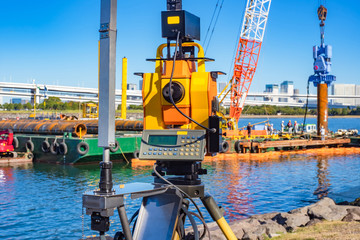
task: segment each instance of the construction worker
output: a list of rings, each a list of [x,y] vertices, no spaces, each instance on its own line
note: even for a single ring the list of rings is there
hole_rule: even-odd
[[[266,131],[266,135],[268,135],[268,129],[267,122],[264,126],[264,130]]]
[[[292,124],[290,119],[287,125],[288,129],[288,133],[291,134],[292,132]]]
[[[250,121],[247,126],[248,137],[251,137],[251,129],[252,127]]]
[[[325,130],[324,126],[321,126],[320,133],[322,142],[323,141],[325,140]]]
[[[298,128],[298,124],[296,120],[294,123],[294,133],[296,136]]]

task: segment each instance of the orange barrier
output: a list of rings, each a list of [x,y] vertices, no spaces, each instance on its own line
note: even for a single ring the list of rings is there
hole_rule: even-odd
[[[206,156],[203,162],[206,163],[206,162],[227,161],[231,162],[231,160],[250,161],[258,161],[262,162],[271,161],[278,161],[295,156],[301,156],[299,155],[310,156],[340,156],[345,155],[360,154],[360,148],[351,147],[349,148],[330,148],[308,149],[304,150],[282,151],[275,151],[263,153],[225,153],[219,154],[213,157]],[[131,163],[133,167],[142,166],[152,166],[154,163],[154,161],[146,160],[132,159]]]
[[[270,161],[279,160],[284,157],[290,157],[294,155],[320,156],[338,156],[345,155],[360,154],[360,148],[352,147],[346,147],[342,148],[329,148],[307,149],[302,150],[282,151],[276,151],[261,153],[225,153],[219,154],[213,157],[207,156],[205,157],[204,162],[211,161],[228,160],[232,160],[236,159],[240,160],[259,161]]]

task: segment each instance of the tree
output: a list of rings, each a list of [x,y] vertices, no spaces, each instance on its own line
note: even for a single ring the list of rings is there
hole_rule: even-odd
[[[28,103],[24,104],[24,108],[28,110],[34,109],[33,108],[33,107],[31,103],[30,102],[26,102]]]
[[[141,105],[131,105],[130,104],[129,109],[139,110],[143,110],[143,106]]]
[[[342,108],[342,115],[348,115],[349,114],[351,110],[348,108]]]
[[[14,109],[17,110],[22,110],[23,109],[23,105],[21,103],[18,103],[14,104]]]
[[[66,102],[61,105],[61,110],[66,110],[70,109],[70,106],[68,102]]]
[[[44,108],[42,109],[57,109],[59,108],[59,104],[62,104],[62,100],[61,102],[60,98],[56,97],[50,97],[47,99],[45,99],[43,103],[44,103]]]
[[[7,110],[9,111],[14,110],[14,104],[10,103],[7,105]]]

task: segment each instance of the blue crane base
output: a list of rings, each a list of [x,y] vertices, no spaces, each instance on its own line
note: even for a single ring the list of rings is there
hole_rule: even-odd
[[[336,81],[336,76],[332,75],[320,75],[314,74],[316,75],[311,75],[309,78],[309,82],[313,82],[313,83],[316,88],[318,84],[325,83],[329,86],[330,86],[332,82]]]

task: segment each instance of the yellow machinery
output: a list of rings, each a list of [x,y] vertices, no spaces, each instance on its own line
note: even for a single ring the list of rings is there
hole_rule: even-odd
[[[98,104],[94,103],[83,103],[82,108],[83,112],[82,117],[85,118],[98,118]]]
[[[223,72],[207,72],[205,68],[205,62],[213,59],[205,58],[202,46],[193,40],[200,40],[200,19],[194,15],[181,9],[181,1],[167,1],[168,11],[162,12],[162,36],[167,38],[167,43],[159,46],[156,53],[156,58],[149,61],[155,61],[155,73],[143,73],[143,84],[144,130],[140,149],[139,160],[146,159],[156,160],[154,167],[155,183],[165,183],[169,184],[181,192],[183,197],[190,199],[199,197],[209,213],[217,223],[227,239],[232,240],[237,239],[224,218],[222,213],[212,197],[204,195],[204,187],[198,175],[206,174],[206,170],[200,166],[204,156],[204,150],[209,156],[222,151],[222,118],[218,116],[219,108],[219,102],[217,96],[217,76]],[[151,234],[151,221],[146,217],[140,218],[134,231],[135,237],[144,231]],[[160,203],[158,208],[152,209],[145,205],[140,208],[139,217],[143,212],[147,212],[146,216],[152,215],[152,219],[164,210]],[[174,232],[165,239],[184,239],[176,229],[176,222],[179,215],[178,210],[174,209],[168,212],[177,212],[177,216],[171,226],[174,227]],[[143,201],[161,202],[163,197],[160,195],[149,197]],[[181,205],[181,198],[173,201]],[[176,49],[171,57],[171,48]],[[167,178],[160,176],[166,174]]]
[[[182,43],[182,47],[195,47],[197,50],[197,55],[198,61],[194,61],[193,57],[188,59],[184,58],[175,62],[175,67],[173,75],[172,91],[176,92],[173,97],[177,107],[185,114],[201,124],[208,127],[208,121],[209,117],[215,114],[218,108],[217,103],[216,72],[206,72],[205,68],[204,51],[201,45],[193,42]],[[156,60],[155,73],[145,73],[143,77],[143,95],[144,117],[144,129],[167,129],[174,126],[184,129],[203,129],[178,112],[169,99],[168,87],[172,71],[173,61],[167,60],[168,61],[159,60],[163,58],[163,50],[167,45],[162,43],[157,50]],[[175,47],[175,44],[170,45]]]

